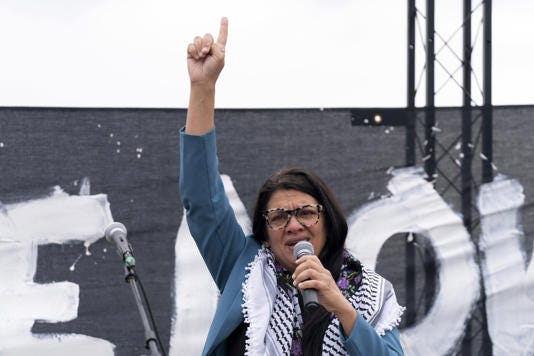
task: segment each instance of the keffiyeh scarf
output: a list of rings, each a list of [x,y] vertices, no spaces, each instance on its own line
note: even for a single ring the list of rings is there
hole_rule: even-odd
[[[292,284],[291,274],[276,262],[270,249],[262,247],[247,268],[247,273],[243,286],[243,310],[245,321],[248,325],[246,335],[245,355],[302,355],[302,315],[298,299],[298,291]],[[386,331],[398,326],[404,308],[398,305],[391,284],[376,273],[363,267],[350,253],[344,251],[344,260],[337,284],[344,295],[357,311],[375,330],[379,335],[383,335]],[[339,320],[333,316],[323,338],[323,355],[348,355],[341,341]]]

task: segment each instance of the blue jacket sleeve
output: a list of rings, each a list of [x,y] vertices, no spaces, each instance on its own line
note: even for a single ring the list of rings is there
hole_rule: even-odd
[[[186,212],[186,217],[190,231],[213,278],[220,291],[224,290],[228,277],[237,258],[245,245],[245,236],[228,201],[218,169],[215,129],[203,135],[197,136],[186,134],[182,128],[180,135],[181,139],[180,144],[181,151],[179,187],[181,199]]]
[[[345,347],[350,355],[355,355],[392,356],[399,356],[404,355],[400,341],[400,334],[397,328],[394,328],[385,332],[383,336],[378,335],[372,326],[362,317],[359,314],[350,335],[345,337],[340,325],[341,339]]]

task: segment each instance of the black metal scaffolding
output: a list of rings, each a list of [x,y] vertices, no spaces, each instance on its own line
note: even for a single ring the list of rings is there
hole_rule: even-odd
[[[435,0],[426,0],[426,37],[425,44],[426,58],[425,62],[426,72],[426,100],[424,109],[424,136],[423,155],[424,167],[428,180],[435,183],[439,180],[445,180],[446,189],[451,187],[460,194],[462,216],[464,224],[478,249],[477,239],[473,234],[478,223],[475,205],[473,201],[473,190],[478,187],[473,175],[473,154],[478,146],[473,139],[473,127],[479,117],[474,118],[471,78],[473,74],[471,59],[473,50],[472,39],[472,0],[463,0],[463,52],[461,64],[463,71],[463,79],[460,87],[462,91],[461,126],[461,157],[459,174],[452,174],[442,167],[443,157],[452,157],[450,151],[455,144],[443,144],[436,133],[435,82],[434,64],[436,63],[435,36]],[[480,137],[482,142],[480,149],[482,173],[481,182],[485,183],[493,180],[492,153],[492,113],[491,90],[491,0],[486,0],[481,3],[483,10],[482,22],[483,26],[483,105],[481,111]],[[492,355],[492,347],[488,332],[485,308],[485,293],[481,279],[480,298],[472,318],[466,328],[461,347],[458,351],[465,355]],[[408,0],[408,110],[416,115],[414,102],[418,89],[414,87],[415,79],[415,35],[414,31],[418,12],[415,0]],[[435,288],[434,283],[435,279],[431,277],[436,265],[427,260],[428,253],[424,253],[425,285],[425,311],[429,308]],[[407,261],[406,281],[408,294],[407,308],[417,308],[417,301],[415,297],[414,273],[415,263]],[[414,151],[417,130],[409,128],[407,132],[407,164],[415,163]],[[414,258],[417,238],[406,244],[407,258]],[[437,159],[436,154],[437,145],[444,151]],[[410,318],[417,314],[408,312]],[[452,79],[453,71],[447,71]],[[447,40],[443,45],[448,46]],[[412,121],[418,123],[417,118]]]
[[[443,37],[435,28],[435,0],[425,0],[425,11],[419,11],[416,0],[407,0],[407,106],[403,108],[369,108],[352,110],[352,124],[356,126],[400,126],[405,128],[405,166],[423,165],[428,181],[432,182],[439,193],[444,197],[458,199],[463,218],[463,222],[475,245],[479,259],[477,232],[480,218],[473,200],[480,184],[493,181],[492,126],[493,108],[491,98],[491,88],[492,52],[491,45],[492,23],[491,0],[483,0],[473,8],[471,0],[463,0],[463,18],[460,26],[451,37]],[[431,308],[436,290],[436,265],[433,252],[423,237],[407,233],[405,247],[406,263],[405,280],[406,302],[405,326],[415,325]],[[458,346],[456,351],[464,355],[492,355],[492,347],[486,320],[484,287],[481,279],[481,292],[476,309],[466,328],[462,344]],[[435,114],[446,108],[435,108],[435,95],[448,83],[457,86],[462,93],[462,106],[448,109],[458,113],[460,125],[452,140],[447,141],[441,137]],[[483,101],[480,106],[473,97],[471,77],[477,78],[471,60],[476,41],[481,29],[483,34],[481,50],[483,61],[482,75],[483,86],[478,85]],[[420,37],[425,52],[423,71],[425,75],[425,106],[416,107],[416,98],[421,77],[416,79],[417,30],[425,27],[425,34]],[[460,65],[453,71],[435,56],[445,49],[453,52],[449,42],[460,31],[463,35],[461,55],[453,53]],[[435,74],[435,63],[449,76],[436,91]],[[473,41],[472,20],[475,10],[482,17]],[[422,268],[423,281],[416,280],[417,271]],[[453,75],[462,69],[462,80],[456,80]],[[444,43],[436,51],[436,39]],[[379,116],[379,123],[366,119]],[[425,21],[426,26],[417,26],[421,18]],[[474,169],[481,169],[481,175],[473,174]],[[455,150],[459,151],[459,159],[454,156]]]

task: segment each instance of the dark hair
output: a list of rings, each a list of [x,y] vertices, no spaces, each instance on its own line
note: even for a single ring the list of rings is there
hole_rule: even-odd
[[[307,194],[315,198],[324,208],[323,212],[325,228],[327,234],[325,244],[319,256],[323,266],[331,272],[336,281],[339,276],[340,270],[343,259],[343,250],[348,230],[347,222],[340,206],[333,194],[324,181],[311,171],[301,168],[286,168],[274,174],[267,179],[259,191],[253,217],[253,233],[255,238],[262,242],[267,241],[267,227],[263,214],[273,193],[280,190],[296,190]],[[329,313],[321,306],[313,312],[303,312],[303,350],[305,355],[321,355],[324,334],[330,322]]]

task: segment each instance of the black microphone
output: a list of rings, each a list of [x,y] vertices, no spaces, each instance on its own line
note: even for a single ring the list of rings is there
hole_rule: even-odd
[[[114,222],[106,228],[105,233],[106,240],[115,246],[117,252],[122,259],[125,264],[129,267],[135,267],[135,259],[133,255],[132,247],[127,240],[127,231],[125,226],[121,223],[117,222]]]
[[[313,311],[319,307],[317,293],[316,289],[309,288],[311,289],[305,289],[301,291],[301,293],[303,300],[304,308],[309,312]],[[297,261],[301,257],[307,255],[314,255],[314,250],[313,246],[310,242],[306,241],[300,241],[295,245],[293,250],[294,256]]]

